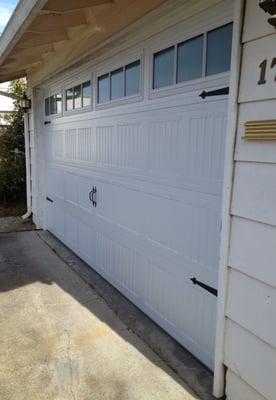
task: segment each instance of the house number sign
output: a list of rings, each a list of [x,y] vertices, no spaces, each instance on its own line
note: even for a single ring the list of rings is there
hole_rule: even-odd
[[[259,64],[260,72],[259,79],[257,83],[258,85],[262,85],[266,84],[266,76],[268,65],[268,61],[269,60],[265,59]],[[272,69],[276,66],[276,57],[274,57],[271,62],[269,68]],[[275,82],[276,80],[276,74],[274,80]]]
[[[244,136],[241,138],[247,141],[276,141],[276,119],[272,120],[263,120],[247,121],[244,125]],[[271,61],[265,58],[259,65],[259,79],[257,82],[258,85],[265,85],[266,83],[271,84],[271,70],[275,69],[275,73],[276,73],[276,56]],[[276,74],[274,75],[274,82],[276,82]]]

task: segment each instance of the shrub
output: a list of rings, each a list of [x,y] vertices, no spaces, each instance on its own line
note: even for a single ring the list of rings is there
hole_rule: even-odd
[[[20,107],[19,101],[14,99],[14,113],[4,116],[4,119],[8,125],[5,130],[5,132],[0,138],[0,203],[3,203],[19,201],[25,201],[26,195],[26,177],[25,158],[24,135],[24,114]],[[26,89],[26,85],[24,80],[16,80],[10,83],[9,92],[21,97],[22,97]]]

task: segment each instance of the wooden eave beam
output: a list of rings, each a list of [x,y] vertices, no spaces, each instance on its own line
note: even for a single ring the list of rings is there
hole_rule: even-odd
[[[81,9],[95,6],[113,2],[113,0],[58,0],[60,1],[53,0],[49,0],[43,8],[44,11],[52,12],[56,13],[57,12],[70,12],[74,10],[79,10]]]
[[[15,47],[15,48],[9,55],[9,59],[12,60],[22,60],[23,58],[27,58],[29,57],[30,59],[34,57],[36,58],[40,56],[42,53],[47,52],[55,50],[54,49],[52,44],[47,44],[45,45],[37,46],[33,48],[29,48],[25,49]]]
[[[52,31],[54,32],[35,33],[31,32],[27,32],[22,36],[21,40],[17,43],[17,47],[20,48],[30,48],[47,44],[51,44],[56,42],[65,41],[69,39],[69,38],[66,31]]]
[[[2,74],[0,70],[0,82],[5,82],[11,80],[18,79],[23,77],[26,76],[26,72],[25,70],[21,70],[19,71],[15,71],[17,72],[7,74],[7,73]]]
[[[59,31],[63,31],[67,28],[75,26],[87,25],[87,22],[84,13],[79,11],[73,13],[67,14],[58,14],[52,13],[54,14],[39,15],[32,24],[28,28],[27,32],[42,33]]]

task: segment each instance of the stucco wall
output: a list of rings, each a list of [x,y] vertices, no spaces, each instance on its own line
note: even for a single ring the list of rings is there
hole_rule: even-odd
[[[260,9],[257,1],[247,0],[242,38],[243,45],[241,78],[239,93],[239,107],[237,136],[236,140],[233,191],[231,210],[232,219],[231,224],[230,249],[228,264],[228,294],[226,306],[226,324],[224,362],[227,367],[226,391],[228,400],[275,400],[276,393],[276,256],[276,142],[248,142],[244,140],[244,123],[248,121],[275,119],[276,101],[276,68],[271,68],[271,63],[276,54],[276,31],[266,22],[269,15]],[[266,84],[258,84],[260,76],[260,63],[267,59]]]

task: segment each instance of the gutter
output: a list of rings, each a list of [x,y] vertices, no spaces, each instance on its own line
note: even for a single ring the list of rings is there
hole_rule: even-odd
[[[26,214],[22,215],[22,219],[25,220],[29,218],[32,214],[32,207],[31,186],[31,175],[30,154],[30,149],[29,128],[29,123],[28,112],[25,112],[24,117],[24,129],[25,149],[25,153],[26,175],[26,185],[27,205],[27,209]]]

